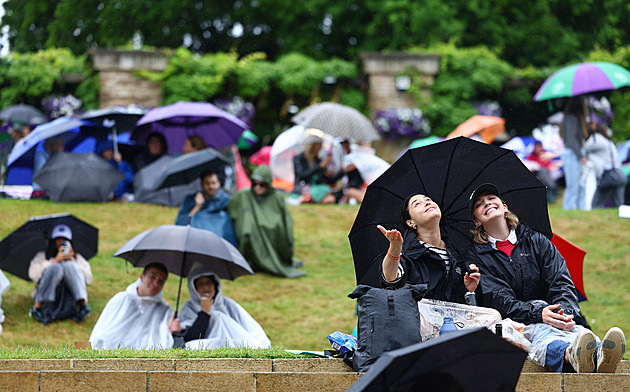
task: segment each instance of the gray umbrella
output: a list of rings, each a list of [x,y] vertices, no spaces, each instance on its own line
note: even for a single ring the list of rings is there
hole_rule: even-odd
[[[136,267],[144,267],[151,263],[156,262],[164,264],[169,271],[181,277],[187,276],[194,264],[199,263],[208,267],[221,278],[232,280],[239,276],[254,273],[245,259],[237,249],[227,241],[210,231],[189,226],[163,225],[139,234],[130,240],[117,251],[113,256],[123,258]]]
[[[181,185],[186,185],[200,177],[207,170],[222,171],[225,166],[230,165],[225,157],[213,148],[206,148],[201,150],[182,155],[169,162],[163,166],[161,171],[155,182],[156,189],[165,188]]]
[[[9,121],[26,125],[36,125],[45,123],[47,120],[43,113],[38,109],[30,105],[22,104],[10,106],[0,111],[0,120],[5,121]]]
[[[198,179],[194,180],[187,184],[161,188],[156,190],[157,186],[156,181],[169,163],[176,159],[176,157],[165,155],[140,170],[134,175],[134,195],[137,202],[170,206],[179,206],[183,201],[187,195],[200,191],[200,183]]]
[[[93,153],[86,153],[82,154],[61,152],[53,154],[39,172],[34,176],[33,181],[37,182],[50,196],[55,202],[68,202],[85,201],[100,202],[107,201],[109,197],[118,184],[124,179],[124,175],[117,170],[102,158]]]
[[[372,123],[367,117],[357,110],[351,107],[336,103],[330,102],[325,102],[313,105],[302,110],[292,118],[292,121],[307,128],[317,128],[330,135],[341,138],[348,139],[358,142],[368,142],[381,139],[379,135]]]

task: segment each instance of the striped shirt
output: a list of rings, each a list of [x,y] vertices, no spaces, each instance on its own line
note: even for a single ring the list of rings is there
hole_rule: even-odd
[[[419,239],[420,244],[427,248],[431,252],[436,254],[444,261],[447,273],[450,272],[451,263],[449,254],[446,249],[439,248],[424,242]],[[397,283],[401,279],[405,272],[402,263],[399,263],[396,277],[393,281],[389,281],[383,276],[384,280],[390,283]]]

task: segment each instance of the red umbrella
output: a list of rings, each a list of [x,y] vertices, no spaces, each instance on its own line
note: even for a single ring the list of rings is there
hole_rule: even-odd
[[[270,159],[272,146],[262,146],[257,152],[250,156],[249,162],[255,165],[265,165],[270,166]]]
[[[550,241],[554,244],[565,260],[571,276],[578,292],[578,301],[584,301],[587,299],[584,288],[583,281],[583,264],[586,251],[585,251],[576,245],[562,238],[555,233]]]

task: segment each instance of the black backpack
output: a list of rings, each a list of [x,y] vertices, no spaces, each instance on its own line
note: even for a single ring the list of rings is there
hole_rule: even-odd
[[[357,300],[358,308],[358,348],[354,353],[352,361],[354,370],[358,372],[365,372],[374,361],[384,352],[404,347],[421,342],[420,327],[420,317],[417,303],[426,295],[428,289],[426,284],[406,285],[397,290],[378,288],[365,285],[359,285],[347,296]]]

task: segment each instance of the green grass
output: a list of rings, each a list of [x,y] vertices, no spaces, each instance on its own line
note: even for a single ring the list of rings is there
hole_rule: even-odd
[[[7,273],[13,287],[2,297],[2,307],[5,312],[4,332],[0,337],[0,358],[27,357],[64,358],[68,356],[113,357],[128,356],[145,357],[250,355],[259,357],[284,355],[282,348],[316,351],[332,348],[325,336],[335,331],[350,332],[356,323],[355,302],[346,297],[355,287],[354,269],[347,236],[359,207],[310,205],[290,206],[295,224],[296,257],[304,261],[307,276],[295,279],[284,279],[261,273],[224,282],[224,294],[238,301],[263,326],[275,348],[268,351],[227,350],[180,354],[181,350],[164,350],[159,352],[148,350],[117,350],[109,352],[94,350],[73,350],[74,341],[87,341],[100,312],[109,299],[136,279],[141,271],[111,255],[129,239],[140,232],[162,224],[172,224],[177,213],[177,208],[140,204],[104,203],[56,203],[48,201],[21,201],[0,199],[0,239],[4,237],[26,222],[30,216],[69,212],[99,228],[99,252],[91,261],[95,282],[87,288],[93,313],[82,325],[71,321],[58,322],[44,326],[30,319],[27,312],[32,303],[31,292],[34,282],[26,282]],[[602,337],[610,326],[617,325],[630,334],[630,283],[623,272],[630,263],[630,220],[618,219],[616,210],[580,211],[563,211],[558,203],[549,207],[553,231],[587,251],[584,267],[585,290],[589,300],[580,304],[595,333]],[[174,306],[177,294],[178,277],[172,274],[165,286],[165,299]],[[181,304],[189,297],[184,282]]]

